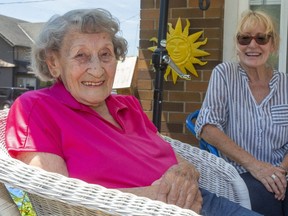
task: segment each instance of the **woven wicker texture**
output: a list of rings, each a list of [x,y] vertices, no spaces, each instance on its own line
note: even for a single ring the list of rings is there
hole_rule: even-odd
[[[236,169],[228,163],[223,159],[212,154],[204,150],[202,150],[196,147],[192,147],[188,144],[183,143],[177,140],[172,139],[168,137],[164,137],[172,146],[176,152],[177,152],[194,165],[200,172],[200,186],[205,189],[220,196],[225,197],[234,202],[238,203],[246,208],[251,209],[250,199],[248,190],[246,185],[244,181],[240,176]]]
[[[75,215],[79,216],[84,215],[90,216],[97,215],[155,215],[164,216],[175,215],[179,216],[198,215],[192,211],[184,209],[171,205],[126,193],[123,193],[117,190],[107,189],[98,185],[92,184],[88,184],[78,179],[68,178],[58,174],[47,172],[41,169],[27,165],[10,157],[7,152],[4,142],[4,134],[8,110],[0,110],[0,182],[9,184],[15,187],[23,190],[29,192],[29,197],[38,215]],[[233,166],[227,163],[222,159],[200,149],[170,138],[164,137],[178,153],[195,165],[201,174],[200,183],[201,187],[238,203],[250,209],[250,201],[247,188],[245,184]]]

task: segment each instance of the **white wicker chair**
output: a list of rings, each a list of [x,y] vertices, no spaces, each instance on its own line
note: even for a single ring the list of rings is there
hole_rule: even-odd
[[[157,201],[127,193],[123,193],[117,190],[105,188],[101,186],[93,184],[89,184],[77,179],[69,178],[55,173],[47,172],[41,169],[27,165],[18,160],[14,159],[9,156],[5,147],[4,139],[5,135],[6,118],[9,110],[0,110],[0,191],[0,215],[19,215],[17,207],[9,196],[4,184],[8,184],[27,192],[36,213],[41,216],[51,215],[55,216],[66,215],[88,216],[97,215],[155,215],[168,216],[173,215],[182,216],[187,215],[193,216],[199,215],[190,210],[184,209]],[[201,173],[200,184],[203,188],[224,196],[250,209],[250,202],[248,192],[245,184],[238,174],[235,169],[220,158],[199,149],[170,138],[165,137],[171,144],[175,150],[197,166]]]

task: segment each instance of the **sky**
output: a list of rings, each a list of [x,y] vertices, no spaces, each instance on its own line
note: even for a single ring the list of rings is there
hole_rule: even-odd
[[[0,0],[0,14],[7,16],[12,17],[30,22],[45,22],[52,16],[56,14],[60,14],[61,15],[70,10],[84,8],[102,8],[106,9],[111,12],[113,16],[117,17],[120,22],[120,28],[122,32],[122,36],[128,41],[128,56],[137,56],[138,54],[139,35],[140,15],[140,0]]]

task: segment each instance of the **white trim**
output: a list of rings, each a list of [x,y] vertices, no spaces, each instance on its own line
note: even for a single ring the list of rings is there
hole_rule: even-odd
[[[263,5],[261,4],[270,5],[274,5],[281,4],[281,0],[250,0],[250,5]]]
[[[287,43],[288,37],[287,38],[288,32],[288,17],[287,13],[288,9],[288,4],[287,0],[282,0],[281,5],[280,24],[280,38],[281,38],[279,50],[279,71],[283,72],[287,72],[287,57],[288,47]]]
[[[236,30],[238,20],[240,17],[243,11],[247,10],[249,7],[249,0],[227,0],[226,2],[225,0],[224,17],[224,23],[223,44],[223,61],[235,61],[236,59],[235,41],[234,38]]]

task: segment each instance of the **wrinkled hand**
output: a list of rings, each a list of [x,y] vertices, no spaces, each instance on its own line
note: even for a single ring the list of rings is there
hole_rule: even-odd
[[[186,162],[182,162],[169,168],[163,176],[158,180],[153,183],[153,185],[159,185],[156,199],[170,204],[174,204],[180,207],[184,208],[191,209],[199,214],[202,207],[202,203],[203,201],[201,193],[198,186],[199,173],[194,166]]]
[[[285,198],[285,194],[287,185],[287,182],[285,174],[286,174],[285,170],[279,167],[276,167],[268,163],[258,161],[256,164],[255,168],[251,171],[250,171],[252,175],[262,183],[268,191],[273,193],[275,194],[275,198],[279,200],[283,200]]]

